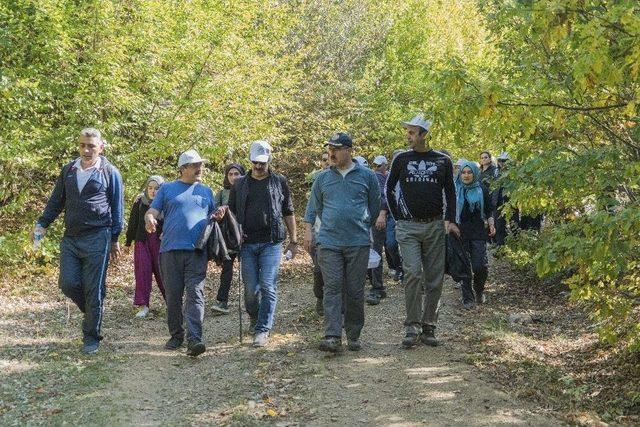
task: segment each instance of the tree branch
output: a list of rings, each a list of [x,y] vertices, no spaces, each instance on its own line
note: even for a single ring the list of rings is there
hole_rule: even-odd
[[[534,107],[532,108],[541,107],[552,107],[566,110],[575,111],[581,111],[585,112],[592,111],[598,111],[609,110],[613,109],[622,108],[628,105],[628,103],[622,103],[613,105],[597,106],[589,106],[585,107],[577,106],[568,106],[555,103],[554,102],[538,103],[515,102],[509,101],[498,101],[496,105],[507,106],[513,106]]]

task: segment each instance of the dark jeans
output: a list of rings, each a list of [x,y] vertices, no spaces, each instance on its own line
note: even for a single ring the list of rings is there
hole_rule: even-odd
[[[93,233],[82,236],[64,236],[60,244],[60,261],[59,286],[64,295],[71,299],[84,314],[82,329],[85,343],[103,339],[100,334],[103,311],[103,304],[106,293],[105,283],[111,243],[111,229],[103,228]]]
[[[396,222],[392,216],[388,214],[387,221],[386,232],[385,251],[388,267],[393,270],[402,272],[402,261],[400,253],[399,246],[396,236]]]
[[[169,331],[172,337],[183,340],[184,334],[183,322],[186,318],[187,334],[187,340],[196,342],[202,340],[202,326],[205,302],[204,293],[204,285],[208,263],[206,251],[171,250],[160,254],[160,265],[166,293],[167,311],[167,319]],[[186,296],[183,309],[183,297],[186,293]]]
[[[471,279],[463,279],[461,289],[463,302],[470,302],[474,301],[474,292],[476,296],[481,295],[484,291],[485,285],[488,275],[488,261],[486,249],[486,240],[463,240],[462,242],[465,249],[470,256],[473,275],[473,287]]]
[[[344,327],[348,340],[354,340],[359,339],[361,331],[364,325],[364,278],[367,268],[369,253],[369,246],[341,247],[341,248],[317,246],[319,264],[322,270],[324,281],[324,293],[325,337],[342,337],[343,314],[344,312]]]
[[[381,257],[378,267],[367,270],[367,275],[371,283],[371,294],[381,294],[385,292],[385,289],[383,279],[383,262],[382,258],[384,245],[386,240],[386,228],[378,231],[375,226],[372,229],[373,242],[372,247]]]
[[[506,240],[507,234],[507,222],[505,217],[500,213],[496,219],[495,224],[496,232],[495,239],[496,245],[500,246],[504,245]]]
[[[230,289],[233,277],[233,267],[237,254],[230,254],[230,260],[223,261],[221,274],[220,275],[220,283],[216,299],[220,302],[228,302]]]
[[[323,300],[324,282],[321,269],[317,259],[317,249],[314,242],[310,255],[312,259],[313,265],[313,281],[314,279],[313,288],[313,292],[316,298]]]

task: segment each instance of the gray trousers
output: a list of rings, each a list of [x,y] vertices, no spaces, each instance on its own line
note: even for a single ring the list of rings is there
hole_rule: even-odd
[[[396,229],[397,237],[402,253],[405,285],[406,313],[405,325],[407,333],[420,333],[422,324],[436,326],[444,278],[445,262],[445,231],[443,221],[439,220],[428,223],[421,223],[401,220],[397,222]]]
[[[385,288],[383,278],[383,250],[386,240],[386,227],[378,231],[375,226],[371,228],[373,239],[372,248],[380,255],[381,259],[378,267],[372,269],[368,269],[367,274],[370,279],[372,287],[371,290],[371,294],[380,294],[385,292]]]
[[[317,255],[324,281],[324,297],[323,302],[325,317],[325,337],[342,337],[343,315],[344,311],[344,327],[348,340],[358,340],[364,324],[364,280],[367,268],[369,253],[369,246],[343,247],[339,248],[316,246]]]
[[[172,337],[183,340],[184,334],[183,322],[186,318],[187,332],[187,340],[197,342],[202,340],[202,325],[204,317],[204,285],[208,263],[206,251],[171,250],[160,254],[160,264],[162,279],[164,283],[166,293],[167,315],[168,328]],[[183,296],[186,292],[186,296],[183,309]]]

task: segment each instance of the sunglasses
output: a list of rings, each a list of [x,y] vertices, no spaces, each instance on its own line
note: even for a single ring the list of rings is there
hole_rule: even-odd
[[[255,165],[266,165],[266,162],[264,162],[252,161],[252,164]]]

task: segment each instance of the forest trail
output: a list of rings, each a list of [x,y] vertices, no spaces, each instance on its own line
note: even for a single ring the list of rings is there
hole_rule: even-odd
[[[186,357],[184,348],[177,352],[163,350],[167,337],[165,310],[152,310],[153,315],[145,320],[135,319],[130,304],[131,285],[110,289],[104,324],[105,341],[97,358],[86,358],[78,352],[80,313],[72,306],[68,325],[63,302],[49,303],[49,320],[35,323],[41,333],[48,323],[66,324],[57,331],[69,364],[104,364],[104,370],[82,387],[74,387],[72,393],[56,403],[55,392],[41,418],[28,410],[21,417],[35,422],[54,419],[116,425],[190,425],[213,424],[249,425],[260,424],[293,425],[458,425],[462,426],[507,425],[559,425],[561,421],[501,391],[468,362],[465,334],[480,332],[474,324],[474,316],[486,306],[467,313],[459,306],[458,293],[448,277],[445,283],[438,335],[443,345],[436,348],[421,346],[407,351],[400,346],[403,332],[404,298],[402,286],[389,280],[389,295],[380,305],[366,308],[366,322],[362,337],[364,345],[362,351],[330,355],[318,351],[317,345],[322,336],[322,319],[314,311],[315,300],[311,290],[311,266],[308,256],[283,264],[279,284],[279,299],[274,330],[266,349],[253,349],[249,335],[245,335],[241,346],[238,339],[237,284],[234,278],[230,315],[216,316],[207,308],[204,327],[207,352],[197,359]],[[6,350],[12,338],[29,335],[28,328],[5,335],[13,319],[17,321],[19,309],[0,324],[4,338],[1,343]],[[217,284],[218,268],[209,268],[207,289],[208,306],[214,301]],[[110,270],[112,281],[124,280],[131,271],[125,261]],[[0,411],[0,424],[3,412],[16,417],[18,408]],[[9,369],[19,371],[10,358],[3,361]],[[154,288],[154,307],[162,305]],[[489,283],[489,304],[492,295]]]

